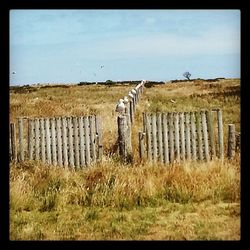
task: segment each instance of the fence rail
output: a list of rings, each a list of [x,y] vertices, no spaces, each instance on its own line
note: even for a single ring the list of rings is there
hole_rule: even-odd
[[[18,146],[16,142],[16,137],[15,124],[10,124],[10,146],[11,158],[12,160],[16,158],[20,161],[27,159],[41,161],[50,164],[62,166],[68,166],[74,168],[78,168],[101,160],[103,151],[102,144],[102,135],[100,119],[96,116],[85,116],[83,117],[68,117],[46,118],[18,118]]]
[[[143,114],[143,125],[144,131],[139,133],[139,153],[141,158],[146,157],[151,161],[164,163],[166,164],[180,161],[181,160],[209,160],[216,156],[220,158],[224,158],[222,112],[220,109],[210,111],[206,110],[193,112],[183,112]],[[215,128],[218,128],[218,134],[215,133]],[[218,116],[214,117],[214,112],[216,112]]]

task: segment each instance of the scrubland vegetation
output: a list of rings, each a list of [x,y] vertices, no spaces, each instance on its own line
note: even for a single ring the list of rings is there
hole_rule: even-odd
[[[157,164],[153,165],[146,161],[140,162],[138,155],[138,131],[142,129],[142,112],[192,111],[202,109],[221,108],[223,112],[225,154],[227,147],[227,124],[232,123],[236,125],[236,131],[240,132],[240,79],[222,79],[216,82],[199,80],[176,83],[170,83],[146,87],[141,100],[136,109],[135,121],[133,125],[132,138],[134,158],[132,164],[122,164],[117,156],[117,125],[115,107],[117,101],[129,93],[132,87],[128,85],[124,86],[75,85],[64,87],[57,87],[45,88],[34,87],[33,91],[28,90],[19,92],[10,91],[10,122],[15,122],[17,117],[43,117],[97,114],[101,117],[103,130],[104,157],[101,163],[78,171],[46,165],[33,161],[29,161],[22,163],[10,163],[10,240],[17,240],[240,240],[240,151],[238,150],[233,160],[223,159],[216,159],[210,162],[184,162],[167,166]]]

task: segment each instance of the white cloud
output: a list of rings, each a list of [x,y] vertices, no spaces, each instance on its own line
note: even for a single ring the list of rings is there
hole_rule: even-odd
[[[216,27],[210,30],[206,31],[200,36],[183,36],[168,34],[152,33],[152,35],[145,36],[121,37],[117,37],[111,40],[98,42],[92,45],[88,48],[88,52],[96,52],[101,56],[118,57],[122,57],[126,58],[131,57],[152,57],[174,55],[194,55],[211,54],[211,55],[240,53],[240,31],[220,26],[222,27]]]

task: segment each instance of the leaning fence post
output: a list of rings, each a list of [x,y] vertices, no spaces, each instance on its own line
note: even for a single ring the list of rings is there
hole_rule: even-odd
[[[228,158],[231,159],[235,156],[235,147],[236,143],[235,136],[235,125],[233,124],[229,124],[228,127]]]
[[[15,162],[17,161],[17,157],[16,142],[16,133],[15,124],[13,123],[10,124],[11,141],[11,156],[13,161]]]

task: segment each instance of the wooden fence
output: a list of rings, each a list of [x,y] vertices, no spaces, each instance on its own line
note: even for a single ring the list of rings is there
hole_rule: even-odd
[[[151,161],[164,163],[166,164],[180,161],[181,160],[209,160],[216,156],[220,158],[224,157],[222,112],[219,108],[211,111],[188,112],[170,113],[144,114],[143,117],[143,132],[139,132],[139,153],[141,158],[146,157]],[[213,116],[216,111],[216,117]]]
[[[74,168],[78,168],[101,160],[103,151],[102,144],[102,134],[100,120],[97,116],[86,116],[84,117],[68,117],[46,118],[18,118],[18,132],[15,131],[16,124],[10,124],[10,145],[11,159],[15,161],[22,161],[26,159],[41,161],[50,164],[62,166],[68,166]],[[15,137],[17,133],[19,137]],[[18,144],[16,138],[18,138]]]

